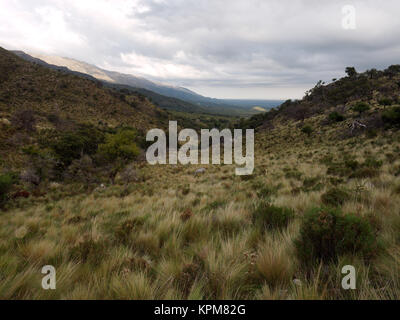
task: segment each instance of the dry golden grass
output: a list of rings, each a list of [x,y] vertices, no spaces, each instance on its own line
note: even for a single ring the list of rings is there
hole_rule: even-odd
[[[141,169],[147,180],[130,187],[116,185],[88,194],[51,200],[51,194],[38,205],[22,201],[19,208],[0,214],[0,298],[7,299],[268,299],[398,299],[400,294],[400,199],[399,194],[400,178],[395,175],[393,168],[400,165],[399,160],[388,162],[382,155],[388,152],[399,155],[399,135],[394,133],[382,142],[357,138],[341,141],[325,139],[323,144],[316,139],[307,141],[294,126],[276,127],[270,134],[256,136],[256,170],[253,177],[246,179],[234,176],[234,166],[209,166],[205,175],[194,177],[196,167],[186,166],[145,167]],[[380,255],[370,262],[361,261],[356,257],[341,257],[338,262],[327,265],[316,265],[307,271],[299,262],[293,244],[298,234],[302,216],[309,208],[322,205],[321,195],[332,187],[333,183],[348,189],[352,196],[342,207],[343,212],[352,212],[364,217],[374,214],[381,224],[379,239],[383,247]],[[362,162],[366,153],[384,161],[378,177],[350,179],[327,175],[327,165],[320,161],[325,156],[332,156],[338,162],[346,152]],[[262,232],[252,219],[255,205],[260,201],[260,186],[272,191],[266,196],[274,205],[294,209],[296,216],[286,229]],[[350,292],[341,289],[341,267],[346,263],[354,263],[358,272],[357,290]],[[41,267],[48,264],[55,265],[57,272],[57,289],[52,291],[41,290]],[[316,178],[317,187],[305,188],[306,178]],[[325,137],[333,136],[333,131],[327,130]],[[190,213],[184,220],[182,216],[188,209]]]

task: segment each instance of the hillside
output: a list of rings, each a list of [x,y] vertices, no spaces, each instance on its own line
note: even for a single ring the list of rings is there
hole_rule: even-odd
[[[255,156],[255,173],[251,176],[234,176],[235,165],[209,165],[201,176],[193,173],[202,166],[165,165],[152,167],[136,157],[129,159],[121,158],[105,166],[100,160],[103,152],[118,145],[125,132],[113,133],[111,141],[88,154],[76,153],[71,163],[64,163],[63,174],[53,176],[44,171],[34,173],[42,179],[30,181],[22,169],[7,173],[17,178],[9,192],[0,221],[0,259],[2,268],[9,271],[8,276],[0,278],[0,296],[4,298],[31,299],[359,299],[400,299],[400,188],[399,73],[396,66],[372,74],[353,74],[327,85],[320,83],[301,101],[288,101],[276,109],[240,122],[237,127],[256,127]],[[37,290],[35,284],[40,282],[40,266],[51,263],[57,270],[57,291]],[[357,276],[357,290],[342,290],[342,266],[354,265]],[[45,153],[46,148],[42,145],[39,151],[30,152],[29,169],[34,169],[35,152]],[[64,155],[70,156],[70,149],[66,147]]]
[[[73,59],[62,57],[45,55],[36,53],[27,54],[21,51],[14,51],[15,54],[28,61],[37,63],[53,69],[69,70],[73,73],[102,81],[106,86],[129,89],[140,92],[151,98],[155,104],[161,108],[171,110],[183,112],[189,112],[236,116],[246,116],[258,113],[256,110],[252,110],[253,102],[246,100],[233,100],[215,99],[202,96],[188,89],[161,83],[157,83],[144,78],[128,74],[124,74],[113,71],[109,71],[87,63]],[[263,100],[261,104],[276,106],[280,102],[272,100]]]
[[[20,166],[26,157],[21,150],[24,145],[37,143],[43,132],[52,130],[57,133],[74,131],[76,127],[83,124],[98,127],[105,131],[125,126],[134,128],[142,132],[151,128],[165,126],[168,115],[163,111],[157,108],[142,95],[137,93],[123,94],[118,91],[105,87],[98,81],[67,73],[62,70],[52,70],[31,62],[27,62],[0,47],[0,115],[1,123],[0,144],[1,166],[11,167]]]
[[[145,100],[135,96],[127,97],[115,91],[104,88],[100,82],[91,80],[46,68],[36,64],[27,62],[0,47],[0,111],[4,117],[19,109],[28,108],[44,115],[58,112],[61,117],[68,117],[75,121],[83,119],[95,123],[106,120],[111,125],[132,125],[139,128],[148,128],[156,115],[157,109]]]
[[[289,100],[282,104],[277,108],[267,113],[256,115],[241,124],[254,128],[266,128],[272,125],[275,120],[280,120],[286,122],[290,120],[306,122],[309,119],[319,116],[327,120],[316,124],[319,128],[335,122],[343,122],[343,127],[354,124],[354,121],[362,123],[365,127],[360,127],[368,130],[379,129],[389,126],[398,124],[397,108],[400,103],[400,65],[393,65],[382,71],[374,69],[368,70],[363,73],[357,73],[354,68],[347,68],[348,76],[340,79],[335,79],[332,83],[326,84],[319,80],[316,86],[308,91],[303,99],[294,101]]]

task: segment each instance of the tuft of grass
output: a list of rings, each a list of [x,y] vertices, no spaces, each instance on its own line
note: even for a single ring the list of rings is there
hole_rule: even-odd
[[[257,206],[253,212],[253,221],[255,225],[259,226],[263,230],[283,229],[286,228],[295,215],[293,210],[289,208],[283,207],[278,207],[273,205],[266,201],[261,201]]]
[[[350,200],[352,198],[351,197],[350,193],[346,190],[342,188],[333,188],[328,190],[328,191],[321,195],[321,199],[322,203],[328,206],[337,207],[342,206],[345,202]]]

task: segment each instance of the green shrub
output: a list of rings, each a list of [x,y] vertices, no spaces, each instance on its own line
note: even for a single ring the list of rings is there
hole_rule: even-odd
[[[61,162],[66,166],[70,165],[73,160],[81,158],[82,154],[92,155],[97,152],[98,147],[99,143],[104,142],[104,137],[103,133],[94,127],[90,125],[81,125],[78,129],[74,131],[64,132],[60,133],[49,142],[50,146]]]
[[[369,168],[373,168],[377,169],[383,166],[383,161],[378,160],[372,157],[368,157],[364,162],[363,166]]]
[[[10,191],[14,181],[13,176],[10,174],[2,174],[4,175],[0,175],[0,205],[6,201],[8,192]]]
[[[370,258],[376,253],[377,247],[376,235],[369,221],[361,218],[352,214],[343,215],[339,210],[326,208],[315,208],[306,213],[303,219],[300,231],[300,235],[295,241],[295,245],[299,259],[306,264],[318,261],[327,262],[336,261],[338,256],[346,254],[356,254],[366,258]]]
[[[302,176],[303,174],[299,171],[297,169],[285,168],[283,170],[285,173],[285,177],[289,179],[291,178],[299,180]]]
[[[105,143],[99,146],[99,153],[106,157],[108,160],[113,161],[117,159],[127,160],[131,160],[135,158],[139,153],[139,149],[135,143],[136,135],[136,131],[129,129],[124,129],[115,134],[107,134]]]
[[[324,185],[320,182],[321,178],[317,176],[318,177],[313,177],[305,178],[303,181],[303,185],[301,189],[302,190],[305,192],[316,191],[320,190],[323,186]]]
[[[346,159],[344,163],[346,167],[352,170],[356,170],[360,165],[358,161],[356,160],[350,159]]]
[[[369,110],[370,110],[370,106],[367,103],[363,102],[358,102],[358,103],[354,105],[352,109],[354,110],[352,111],[359,112],[357,113],[361,114]]]
[[[108,253],[108,249],[109,245],[105,240],[98,241],[94,241],[94,240],[90,238],[86,238],[84,241],[80,242],[76,245],[70,249],[70,258],[84,263],[88,262],[94,265],[100,264],[106,257]]]
[[[382,117],[383,122],[394,126],[400,126],[400,107],[393,107],[383,112]]]
[[[294,212],[291,208],[281,207],[274,206],[269,203],[265,201],[262,201],[253,212],[253,222],[264,230],[269,229],[269,230],[276,229],[283,229],[287,227],[289,223],[294,217]]]
[[[128,244],[131,234],[132,234],[136,227],[141,226],[145,223],[145,218],[141,217],[136,217],[136,218],[128,220],[125,221],[116,228],[114,235],[117,242],[124,244]]]
[[[339,113],[335,111],[335,112],[330,113],[328,117],[329,120],[333,122],[341,122],[345,120],[345,117],[341,114],[339,114]]]
[[[371,178],[375,177],[379,175],[379,170],[375,168],[367,167],[363,167],[358,169],[350,175],[350,178],[359,178],[357,179]]]
[[[262,199],[268,198],[274,195],[276,195],[281,186],[281,185],[274,186],[270,185],[263,185],[261,186],[257,186],[257,196]]]
[[[313,132],[314,131],[312,127],[308,125],[305,126],[300,130],[304,133],[308,135],[306,136],[311,136],[311,135]]]
[[[393,100],[389,98],[385,98],[381,99],[377,102],[381,105],[386,107],[387,106],[391,106],[393,104]]]
[[[345,177],[351,174],[352,173],[352,169],[343,164],[339,163],[332,163],[334,164],[330,164],[327,170],[327,174],[329,175],[333,175],[343,177]]]
[[[325,193],[321,195],[321,200],[324,204],[328,206],[337,207],[343,205],[346,201],[350,200],[350,194],[346,190],[339,188],[332,188]]]

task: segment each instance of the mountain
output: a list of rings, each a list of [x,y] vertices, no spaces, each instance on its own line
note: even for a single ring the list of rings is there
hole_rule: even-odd
[[[5,116],[22,109],[29,109],[41,114],[44,119],[46,115],[55,114],[78,121],[84,120],[90,122],[106,121],[111,125],[131,125],[138,128],[149,128],[160,111],[148,101],[137,95],[123,95],[119,92],[103,86],[102,82],[94,78],[82,77],[77,74],[64,73],[64,68],[56,67],[57,69],[48,68],[39,64],[32,58],[31,63],[4,49],[0,47],[0,113]]]
[[[96,66],[70,58],[34,53],[25,53],[21,51],[15,51],[13,52],[26,60],[38,63],[53,68],[58,68],[63,67],[80,74],[85,74],[93,78],[103,81],[109,85],[129,86],[125,88],[142,89],[143,94],[152,96],[157,104],[162,108],[171,109],[179,111],[184,111],[204,113],[239,115],[243,116],[258,113],[252,107],[259,106],[269,109],[278,105],[284,101],[276,100],[238,100],[216,99],[202,96],[186,88],[151,81],[142,77],[105,70]],[[165,101],[162,96],[181,100],[180,101],[174,100]],[[189,103],[185,105],[182,101]]]
[[[99,80],[105,81],[116,84],[127,85],[133,87],[146,89],[154,92],[166,96],[193,102],[198,102],[213,101],[214,99],[204,97],[188,89],[171,85],[153,82],[142,77],[105,70],[93,65],[84,62],[69,58],[50,55],[46,55],[38,53],[30,53],[28,54],[24,53],[24,57],[30,57],[31,60],[38,59],[52,65],[65,67],[72,71],[87,74]],[[14,52],[16,53],[22,57],[21,52]]]
[[[373,69],[347,76],[326,85],[320,81],[315,87],[308,91],[303,99],[294,101],[288,100],[275,109],[251,117],[240,124],[247,127],[256,128],[271,128],[276,119],[286,122],[291,121],[300,121],[304,124],[310,119],[319,119],[321,123],[316,123],[313,127],[319,127],[336,122],[344,124],[343,132],[348,132],[347,127],[367,128],[367,130],[377,130],[400,124],[400,65],[393,65],[382,71]]]

